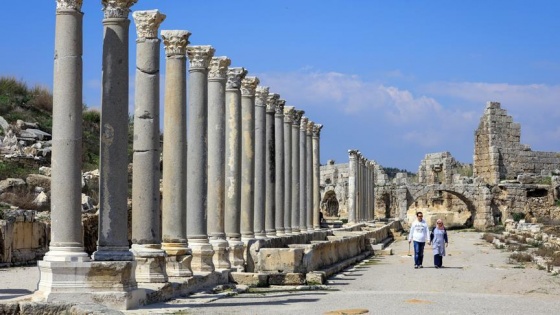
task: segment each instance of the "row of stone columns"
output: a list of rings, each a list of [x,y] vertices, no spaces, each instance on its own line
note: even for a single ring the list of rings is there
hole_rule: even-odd
[[[132,280],[121,278],[128,289],[136,286],[135,282],[166,282],[169,277],[187,277],[196,272],[208,272],[217,269],[245,270],[244,250],[250,240],[311,232],[320,228],[319,216],[320,202],[319,192],[320,134],[322,126],[303,117],[304,111],[285,105],[286,101],[259,84],[259,78],[247,76],[245,68],[231,68],[228,57],[214,57],[214,48],[210,46],[188,46],[190,32],[183,30],[161,30],[165,54],[165,101],[163,152],[163,170],[160,174],[160,133],[159,118],[160,40],[156,34],[166,16],[155,10],[133,12],[137,33],[136,77],[134,122],[131,249],[128,242],[128,161],[127,157],[128,123],[128,35],[130,7],[138,0],[102,1],[104,13],[103,27],[102,102],[100,146],[100,199],[98,247],[92,257],[95,262],[113,261],[128,262],[124,266],[133,267]],[[73,264],[90,261],[83,248],[80,207],[82,84],[82,23],[81,0],[57,0],[54,85],[52,181],[52,241],[44,262],[67,262]],[[50,275],[39,286],[48,291],[53,272],[52,265],[43,263],[41,271]],[[160,199],[160,179],[164,190]],[[187,89],[187,58],[189,62]]]
[[[367,159],[357,150],[349,150],[349,162],[348,215],[348,219],[349,223],[354,223],[374,220],[374,162]]]

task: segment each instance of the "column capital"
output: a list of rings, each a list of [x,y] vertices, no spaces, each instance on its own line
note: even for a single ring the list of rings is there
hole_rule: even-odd
[[[147,10],[145,11],[137,11],[133,12],[133,18],[135,22],[136,26],[137,36],[139,39],[144,38],[157,38],[158,34],[158,29],[160,25],[165,19],[166,15],[159,12],[159,10]]]
[[[355,149],[350,149],[352,150],[348,150],[349,158],[352,159],[356,159],[358,155],[359,151]]]
[[[83,3],[83,0],[56,0],[57,4],[56,9],[57,11],[66,10],[73,10],[80,11]]]
[[[276,116],[284,116],[284,109],[286,101],[287,100],[282,99],[278,99],[276,103],[275,112],[276,110]]]
[[[307,134],[307,136],[311,136],[313,132],[314,125],[315,125],[313,121],[309,120],[307,124],[306,130]]]
[[[122,18],[127,19],[130,11],[130,7],[131,7],[139,0],[102,0],[102,4],[104,13],[104,19],[113,18]]]
[[[187,54],[190,64],[190,69],[207,69],[210,63],[210,61],[214,54],[215,50],[212,46],[208,45],[199,45],[197,46],[188,46],[186,50]]]
[[[210,60],[208,76],[208,79],[216,81],[223,80],[227,78],[228,67],[231,65],[231,61],[228,57],[224,56],[220,56],[218,57],[214,57]]]
[[[266,103],[269,92],[269,87],[265,86],[258,86],[256,90],[256,95],[255,93],[256,99],[255,106],[266,106]]]
[[[313,137],[319,138],[320,136],[321,128],[322,130],[323,126],[322,124],[314,124],[313,129]]]
[[[287,123],[292,124],[295,113],[295,108],[292,106],[284,106],[284,122]]]
[[[276,93],[269,93],[267,97],[266,104],[266,112],[269,113],[274,113],[275,111],[276,106],[277,102],[279,99],[280,95]]]
[[[240,89],[241,87],[241,80],[245,77],[248,72],[245,68],[241,67],[236,67],[234,68],[229,68],[228,72],[227,73],[227,78],[226,89]]]
[[[183,30],[162,30],[161,33],[166,54],[167,57],[178,55],[185,56],[186,54],[186,48],[189,43],[188,39],[191,34],[189,31]]]
[[[251,97],[255,96],[258,84],[260,83],[260,81],[257,77],[253,76],[247,76],[241,80],[241,92],[242,96],[247,96]]]
[[[302,119],[305,112],[306,111],[294,109],[294,113],[292,117],[293,126],[295,127],[299,127]]]
[[[301,117],[300,126],[300,130],[302,131],[306,131],[308,122],[310,120],[307,117],[303,116]]]

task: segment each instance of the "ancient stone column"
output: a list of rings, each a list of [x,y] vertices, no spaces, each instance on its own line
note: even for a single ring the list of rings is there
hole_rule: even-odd
[[[308,233],[313,231],[313,220],[314,216],[313,201],[313,189],[314,185],[313,180],[313,160],[312,139],[312,135],[314,124],[312,121],[309,121],[307,125],[306,134],[306,167],[305,165],[306,173],[306,224]]]
[[[357,150],[349,150],[349,164],[348,187],[348,223],[356,223],[357,218],[356,217],[356,204],[357,198],[356,194],[357,174],[358,153]]]
[[[191,251],[188,247],[186,233],[186,131],[186,95],[187,91],[186,72],[186,49],[190,32],[182,30],[162,30],[162,35],[166,56],[165,93],[164,104],[165,108],[164,117],[163,166],[162,227],[163,240],[162,247],[167,254],[166,267],[168,276],[178,277],[193,276],[190,264],[192,258]]]
[[[209,242],[207,234],[207,220],[206,213],[207,191],[207,135],[208,113],[207,109],[208,103],[208,67],[215,50],[210,46],[187,46],[187,54],[190,64],[189,73],[187,133],[187,238],[193,256],[191,264],[193,271],[204,272],[210,272],[214,270],[213,259],[214,252]]]
[[[284,220],[285,234],[288,235],[292,234],[292,161],[292,131],[293,119],[295,116],[295,111],[293,106],[286,106],[284,109],[284,125],[283,129],[284,135]]]
[[[166,16],[155,9],[150,11],[137,11],[133,13],[137,32],[137,46],[135,92],[133,156],[132,199],[132,246],[131,250],[137,263],[136,270],[136,281],[141,282],[167,282],[167,277],[165,266],[165,253],[161,248],[162,239],[161,233],[160,182],[160,142],[159,111],[160,41],[158,37],[158,28]]]
[[[81,168],[82,128],[82,88],[83,84],[82,75],[82,55],[83,51],[82,36],[83,15],[81,11],[82,1],[58,0],[56,10],[55,47],[53,93],[53,115],[51,196],[51,240],[49,246],[49,250],[44,257],[44,261],[89,261],[89,256],[84,252],[81,219]]]
[[[300,234],[300,216],[301,212],[300,205],[300,126],[304,110],[294,110],[294,116],[292,119],[292,153],[291,159],[292,169],[292,177],[291,181],[292,185],[291,189],[292,191],[292,201],[291,205],[292,215],[291,222],[292,220],[292,234]]]
[[[225,135],[226,139],[225,158],[226,175],[225,182],[225,207],[226,235],[230,249],[230,260],[232,267],[238,271],[243,271],[244,267],[244,261],[243,254],[244,244],[241,239],[244,228],[250,228],[252,232],[252,220],[250,226],[244,225],[244,219],[247,214],[245,209],[241,209],[241,111],[241,98],[240,93],[241,81],[245,76],[247,72],[244,68],[229,68],[227,73],[226,92],[226,107],[225,111],[226,121],[226,130]]]
[[[303,232],[307,231],[307,175],[306,165],[307,167],[306,158],[307,148],[306,144],[307,140],[307,131],[308,117],[302,117],[300,125],[299,148],[299,201],[300,223],[300,230],[303,234]]]
[[[127,208],[128,184],[128,161],[127,156],[128,144],[129,60],[129,29],[130,21],[128,17],[131,6],[138,0],[125,0],[107,1],[102,1],[104,14],[103,25],[104,34],[103,45],[102,71],[101,128],[100,154],[99,225],[99,234],[97,250],[93,255],[94,260],[101,261],[126,261],[133,260],[133,254],[129,251],[128,234],[128,212]]]
[[[253,213],[254,203],[254,167],[255,163],[254,156],[254,126],[255,122],[254,118],[255,114],[255,96],[259,79],[256,77],[244,77],[241,82],[241,93],[242,97],[241,102],[241,193],[240,212],[246,212],[247,216]],[[241,213],[237,213],[236,230],[237,232],[235,256],[231,255],[235,260],[233,267],[238,271],[244,271],[243,244],[241,241],[240,226],[240,217]]]
[[[320,216],[319,216],[321,200],[320,191],[320,132],[323,126],[324,125],[318,124],[314,124],[312,132],[312,150],[313,160],[312,165],[313,171],[313,207],[312,205],[313,213],[313,224],[314,230],[321,230],[320,221]]]
[[[255,106],[255,186],[254,219],[254,229],[256,238],[266,238],[265,223],[266,191],[266,187],[268,180],[266,176],[266,152],[267,148],[266,139],[266,110],[268,95],[269,97],[268,89],[266,89],[266,95],[262,94],[264,90],[258,91]]]
[[[280,99],[276,102],[275,111],[275,130],[274,134],[275,148],[275,225],[276,233],[279,237],[285,234],[284,208],[285,198],[284,192],[285,190],[284,147],[284,107],[286,100]]]
[[[230,59],[226,57],[213,57],[210,63],[208,77],[208,184],[207,210],[209,239],[215,253],[213,262],[216,269],[228,269],[231,267],[229,259],[228,244],[226,240],[225,227],[224,189],[225,185],[225,89],[228,67],[231,63]]]
[[[265,140],[266,144],[265,153],[265,215],[265,229],[267,238],[276,236],[275,221],[276,194],[275,165],[275,116],[276,108],[279,97],[279,95],[271,92],[268,96],[266,104],[266,123]]]

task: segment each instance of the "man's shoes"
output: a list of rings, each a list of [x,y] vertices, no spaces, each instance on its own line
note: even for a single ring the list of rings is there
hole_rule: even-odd
[[[418,265],[416,265],[415,264],[414,269],[418,269]]]
[[[423,266],[421,265],[417,266],[420,268],[423,268]]]
[[[436,269],[440,268],[440,267],[436,265],[435,267]]]

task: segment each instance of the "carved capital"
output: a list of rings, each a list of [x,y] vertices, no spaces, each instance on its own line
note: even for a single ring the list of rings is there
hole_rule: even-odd
[[[287,123],[292,124],[295,114],[295,107],[291,106],[285,106],[284,109],[284,122]]]
[[[306,111],[294,109],[294,113],[292,117],[293,126],[295,127],[299,127],[302,119],[305,112]]]
[[[197,46],[187,46],[187,54],[190,64],[190,69],[207,69],[210,63],[210,61],[214,54],[215,50],[212,46],[208,45],[201,45]]]
[[[218,57],[212,57],[209,67],[208,78],[210,80],[225,80],[227,76],[227,74],[228,68],[231,63],[231,61],[228,57],[222,56]]]
[[[66,10],[74,10],[80,12],[82,6],[83,0],[56,0],[57,4],[56,9],[57,11]]]
[[[102,0],[102,4],[104,13],[104,19],[113,18],[128,18],[129,13],[131,8],[138,0]]]
[[[321,124],[314,124],[313,129],[313,137],[318,137],[316,138],[320,137],[320,133],[322,128],[323,128],[323,125]]]
[[[191,34],[189,31],[181,30],[162,30],[161,35],[163,39],[163,42],[167,58],[168,57],[178,55],[184,56],[186,53],[186,48],[189,43],[188,39]]]
[[[227,78],[226,89],[240,89],[241,87],[241,81],[246,75],[248,71],[245,68],[241,67],[236,67],[234,68],[229,68],[228,72],[227,73]]]
[[[283,116],[284,114],[284,109],[286,101],[287,100],[282,99],[278,99],[278,100],[276,103],[276,109],[275,107],[276,116]]]
[[[268,97],[269,91],[269,87],[265,86],[257,86],[255,94],[255,106],[266,106],[266,102]]]
[[[269,113],[273,113],[275,112],[276,104],[279,99],[280,95],[275,93],[269,93],[267,97],[266,104],[266,112]]]
[[[145,11],[137,11],[133,12],[133,18],[135,22],[136,26],[137,36],[139,38],[157,38],[158,30],[161,23],[165,20],[166,16],[157,10],[149,10]]]
[[[350,160],[351,159],[356,159],[358,155],[358,152],[360,151],[353,149],[349,150],[348,151]]]
[[[248,76],[241,80],[241,94],[244,96],[248,96],[250,97],[255,96],[258,84],[260,83],[260,80],[256,77],[252,76]]]
[[[313,132],[314,124],[314,122],[310,120],[309,120],[307,124],[306,133],[307,131],[307,136],[311,136]]]
[[[306,131],[308,122],[310,120],[307,117],[303,116],[302,115],[300,122],[300,130],[302,131]]]

